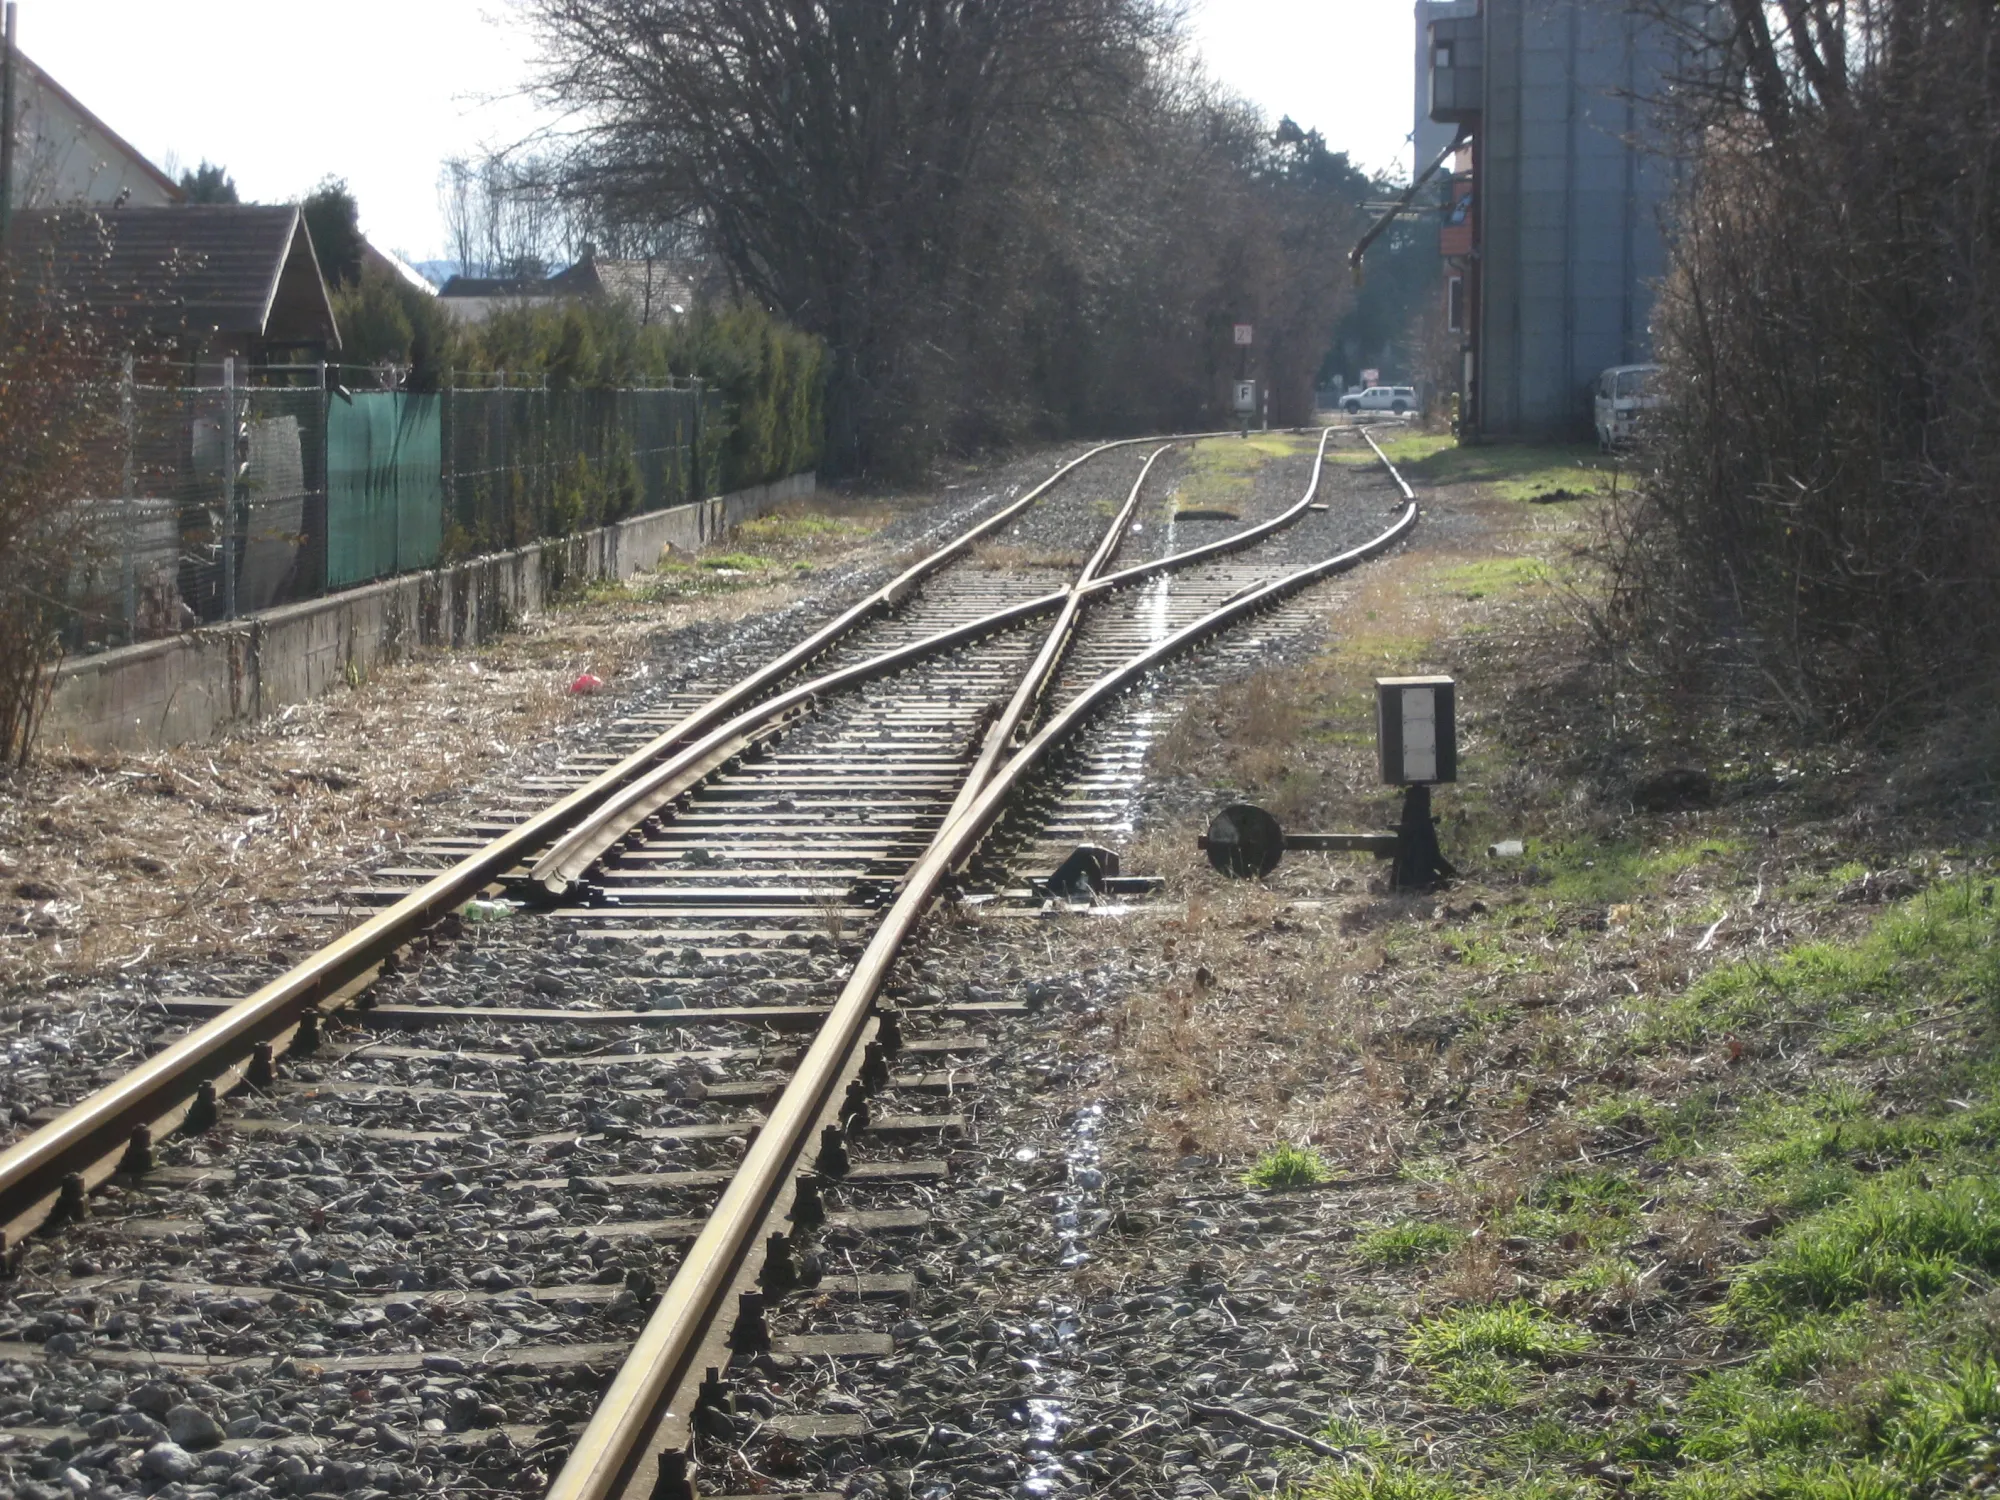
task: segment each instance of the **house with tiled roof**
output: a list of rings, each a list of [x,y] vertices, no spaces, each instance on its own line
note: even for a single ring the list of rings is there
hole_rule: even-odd
[[[546,277],[450,277],[439,291],[440,304],[461,322],[478,323],[500,309],[548,305],[568,300],[615,300],[629,307],[642,326],[673,322],[686,315],[697,301],[720,290],[708,261],[697,257],[605,258],[586,243],[578,260],[567,269]]]
[[[234,356],[243,367],[315,362],[338,352],[341,336],[302,214],[296,205],[193,205],[133,207],[71,208],[16,213],[6,248],[36,283],[101,320],[114,343],[175,359],[198,376]]]

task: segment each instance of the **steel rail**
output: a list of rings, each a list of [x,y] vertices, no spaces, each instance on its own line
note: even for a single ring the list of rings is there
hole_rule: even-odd
[[[282,1053],[308,1010],[354,986],[418,932],[487,888],[496,878],[565,832],[692,735],[708,730],[874,617],[904,602],[923,579],[1025,510],[1076,468],[1107,451],[1158,439],[1135,438],[1100,444],[1066,463],[1040,484],[907,568],[887,584],[600,774],[478,850],[47,1124],[0,1152],[0,1261],[7,1257],[64,1202],[78,1209],[88,1191],[112,1175],[129,1146],[145,1147],[150,1135],[176,1124],[205,1085],[222,1090],[240,1078],[245,1061],[260,1042]]]
[[[1169,450],[1164,445],[1149,456],[1132,486],[1128,498],[1106,529],[1105,534],[1064,597],[1058,617],[1006,706],[989,727],[979,754],[944,819],[945,827],[955,820],[992,778],[1030,712],[1041,702],[1046,689],[1066,654],[1085,603],[1084,588],[1101,574],[1127,533],[1143,487],[1156,461]]]
[[[688,1373],[788,1177],[794,1172],[866,1026],[896,956],[953,871],[969,859],[1021,780],[1106,702],[1155,666],[1253,612],[1389,548],[1412,528],[1419,512],[1413,500],[1384,532],[1357,547],[1258,587],[1171,634],[1093,682],[1058,712],[994,777],[966,811],[939,831],[877,927],[810,1047],[759,1131],[547,1495],[549,1500],[611,1500],[646,1457],[642,1445],[665,1416],[661,1404]]]
[[[591,816],[545,852],[530,872],[530,880],[558,898],[583,879],[588,870],[635,826],[655,814],[707,774],[702,768],[728,756],[719,746],[739,742],[754,734],[763,717],[797,708],[818,695],[853,687],[960,644],[965,644],[1060,606],[1063,613],[1050,639],[1067,632],[1078,608],[1076,586],[1027,601],[802,683],[754,707],[621,790]],[[1171,443],[1149,455],[1125,502],[1079,577],[1079,585],[1096,576],[1122,537],[1155,461],[1170,449]],[[988,735],[974,774],[983,782],[997,753],[995,737]],[[1011,737],[1018,714],[1005,722],[1005,736]]]
[[[1021,602],[801,683],[753,706],[622,789],[544,853],[529,872],[529,880],[551,896],[561,896],[583,879],[588,870],[629,832],[698,783],[733,753],[728,747],[744,745],[766,731],[771,721],[800,712],[821,695],[856,686],[957,646],[964,645],[1057,609],[1067,596],[1060,590]]]
[[[1335,428],[1329,427],[1322,430],[1307,488],[1299,500],[1272,518],[1221,538],[1165,557],[1134,565],[1096,580],[1086,592],[1092,594],[1124,587],[1207,558],[1242,550],[1296,522],[1315,501],[1323,473],[1326,447]],[[1404,485],[1405,498],[1413,502],[1414,498]]]
[[[633,829],[691,786],[689,767],[724,738],[750,736],[764,720],[790,709],[800,700],[855,685],[951,645],[962,644],[1064,604],[1065,594],[1055,592],[809,681],[753,707],[616,792],[541,855],[529,875],[551,895],[561,896],[582,879],[591,867]],[[1249,546],[1298,520],[1315,500],[1323,473],[1326,446],[1335,428],[1322,429],[1308,486],[1299,501],[1272,518],[1222,538],[1112,574],[1088,578],[1070,590],[1078,607],[1105,592]],[[989,738],[968,785],[982,782],[1007,741]],[[1119,528],[1128,523],[1146,473],[1160,455],[1153,454],[1120,513]],[[1095,573],[1111,555],[1100,542],[1101,557],[1094,557],[1085,574]],[[953,816],[963,808],[962,799],[951,808]]]

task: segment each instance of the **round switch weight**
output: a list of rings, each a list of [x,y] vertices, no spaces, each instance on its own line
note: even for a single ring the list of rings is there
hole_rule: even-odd
[[[1210,824],[1206,837],[1206,852],[1212,867],[1222,874],[1235,878],[1252,878],[1266,876],[1277,867],[1284,850],[1284,836],[1278,821],[1265,810],[1251,804],[1233,804],[1223,809]]]

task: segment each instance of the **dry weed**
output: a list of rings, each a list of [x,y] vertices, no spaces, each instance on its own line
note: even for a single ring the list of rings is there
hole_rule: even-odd
[[[571,696],[567,684],[587,669],[619,690],[641,688],[656,671],[657,637],[694,623],[735,620],[781,607],[798,593],[791,583],[654,603],[623,596],[561,605],[487,647],[427,652],[215,742],[142,754],[51,751],[7,780],[0,804],[0,985],[18,992],[93,975],[206,957],[297,956],[332,934],[330,925],[286,910],[307,897],[324,898],[448,818],[450,808],[476,808],[479,787],[502,787],[536,768],[552,744],[585,736],[606,710],[606,699]]]

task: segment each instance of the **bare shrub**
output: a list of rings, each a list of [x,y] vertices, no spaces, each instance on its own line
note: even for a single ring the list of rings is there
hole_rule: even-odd
[[[0,262],[0,764],[24,765],[52,684],[72,588],[87,565],[94,541],[87,511],[77,497],[112,494],[117,477],[113,446],[105,441],[111,417],[111,393],[98,360],[98,338],[86,317],[51,293],[35,248],[16,242]]]
[[[2000,287],[1990,272],[2000,234],[2000,75],[1992,67],[2000,15],[1973,0],[1856,0],[1844,6],[1735,4],[1732,25],[1686,35],[1692,64],[1675,96],[1689,174],[1655,324],[1666,393],[1651,481],[1612,516],[1606,622],[1627,661],[1674,693],[1710,701],[1719,689],[1819,732],[1867,732],[1899,720],[1905,708],[1990,683],[2000,647],[2000,512],[1991,501],[2000,472]]]

